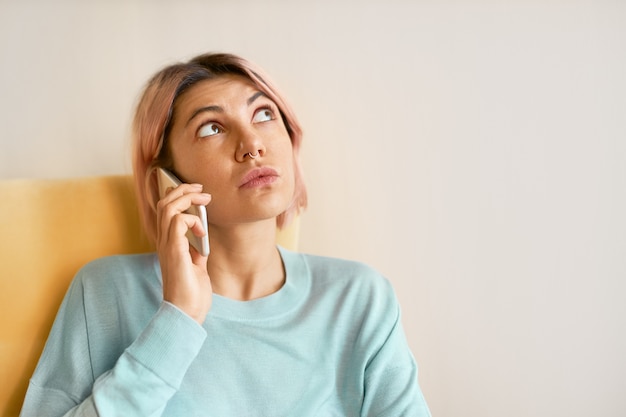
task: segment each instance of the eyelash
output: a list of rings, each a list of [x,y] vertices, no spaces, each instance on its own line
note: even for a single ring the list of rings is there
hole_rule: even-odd
[[[203,138],[215,135],[215,134],[222,133],[224,130],[219,123],[214,122],[212,121],[208,121],[210,122],[203,123],[198,129],[197,136],[201,138]],[[202,135],[201,132],[206,128],[211,125],[215,126],[218,130],[217,132],[210,134]]]
[[[224,129],[219,122],[212,121],[208,121],[203,123],[199,126],[197,136],[202,138],[212,136],[216,134],[223,133]],[[262,112],[269,112],[268,118],[270,119],[257,122],[255,123],[263,123],[277,119],[276,118],[276,112],[274,108],[270,105],[266,105],[260,107],[255,110],[253,114],[252,119],[253,120]],[[203,137],[200,133],[204,128],[211,125],[217,126],[218,131],[212,134],[208,134]]]
[[[270,105],[265,105],[256,109],[253,115],[253,120],[262,112],[269,112],[269,115],[270,119],[265,121],[274,120],[276,119],[276,113],[274,109]],[[257,123],[261,123],[263,122],[259,122]]]

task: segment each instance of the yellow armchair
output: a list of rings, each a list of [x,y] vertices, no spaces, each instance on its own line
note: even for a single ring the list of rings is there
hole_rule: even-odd
[[[141,229],[131,178],[127,176],[107,176],[73,179],[49,180],[0,180],[0,314],[0,380],[2,384],[0,391],[0,415],[7,417],[18,416],[28,384],[44,345],[58,308],[73,276],[82,265],[96,258],[113,254],[139,253],[153,250]],[[298,236],[298,220],[288,228],[278,232],[277,242],[286,248],[296,249]]]

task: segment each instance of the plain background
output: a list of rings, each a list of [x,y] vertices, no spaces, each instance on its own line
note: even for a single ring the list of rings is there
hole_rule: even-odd
[[[130,173],[128,146],[130,119],[139,92],[149,76],[164,65],[210,50],[238,53],[264,66],[289,97],[305,129],[303,160],[310,193],[310,209],[302,216],[301,251],[364,260],[391,279],[401,301],[405,330],[420,367],[420,383],[435,417],[484,417],[626,415],[626,219],[626,1],[411,1],[407,0],[301,1],[262,0],[254,1],[0,1],[0,178],[51,178]]]

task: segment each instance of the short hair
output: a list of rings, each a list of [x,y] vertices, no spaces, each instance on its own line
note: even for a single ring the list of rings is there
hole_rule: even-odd
[[[277,106],[292,143],[295,183],[293,199],[288,208],[277,217],[277,227],[284,228],[307,204],[307,193],[303,178],[299,154],[302,138],[302,130],[293,110],[283,95],[261,68],[236,55],[221,53],[208,53],[196,57],[185,63],[179,63],[168,66],[156,73],[148,82],[138,103],[133,121],[132,142],[134,178],[140,216],[147,236],[154,243],[156,239],[156,207],[159,197],[155,171],[156,167],[171,168],[171,154],[167,145],[175,103],[181,94],[200,81],[213,79],[226,75],[237,75],[246,78],[271,99]]]

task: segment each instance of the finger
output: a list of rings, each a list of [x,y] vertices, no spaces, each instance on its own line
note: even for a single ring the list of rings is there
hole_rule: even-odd
[[[202,185],[196,184],[182,184],[175,188],[168,188],[165,195],[161,197],[157,203],[156,207],[157,217],[163,209],[173,202],[187,194],[201,193]]]
[[[162,244],[171,247],[175,247],[188,252],[191,247],[187,238],[186,234],[188,230],[191,230],[194,235],[199,236],[204,236],[207,232],[203,227],[199,217],[186,213],[179,213],[173,217],[169,225],[168,239],[162,241]]]
[[[168,230],[167,223],[163,224],[163,216],[167,206],[173,201],[183,195],[184,195],[185,191],[191,192],[199,189],[202,186],[198,184],[180,184],[179,186],[175,187],[170,186],[165,189],[165,194],[161,195],[156,205],[156,212],[157,240],[159,241],[163,238],[167,239],[167,233],[163,234]]]
[[[210,194],[192,190],[178,190],[179,186],[177,189],[173,189],[170,193],[157,202],[157,215],[172,204],[182,212],[187,210],[192,204],[197,205],[206,205],[210,202],[211,196]]]
[[[169,187],[167,188],[164,196],[162,196],[161,200],[165,200],[167,204],[167,202],[172,201],[177,198],[187,193],[197,192],[201,192],[203,188],[202,184],[196,184],[198,183],[191,184],[183,183],[176,187]]]
[[[157,221],[158,228],[157,235],[160,240],[169,240],[169,236],[168,236],[170,228],[169,226],[173,218],[178,215],[184,213],[189,214],[188,211],[192,205],[199,205],[206,206],[211,200],[211,196],[207,194],[188,194],[178,198],[178,199],[165,206],[161,207],[157,215],[158,216]],[[197,216],[193,215],[194,218],[199,219]]]
[[[173,200],[164,198],[157,205],[157,238],[160,240],[169,240],[168,236],[169,224],[174,216],[187,211],[192,205],[199,205],[206,206],[211,200],[211,194],[197,193],[192,193],[182,194]]]
[[[172,201],[167,202],[162,199],[157,206],[157,215],[166,216],[172,216],[179,213],[188,211],[192,205],[201,206],[205,206],[209,204],[211,200],[211,195],[206,193],[192,193],[188,194],[185,194]]]
[[[192,262],[193,264],[202,268],[206,270],[208,255],[207,256],[203,256],[200,252],[193,247],[194,246],[189,245],[189,252],[191,256]]]

